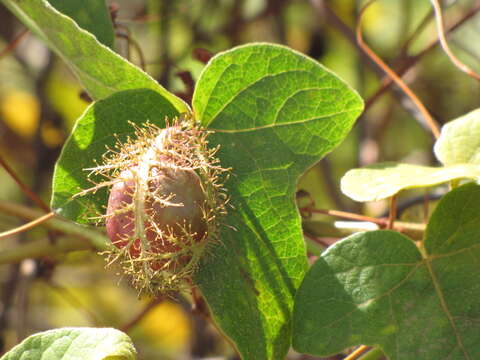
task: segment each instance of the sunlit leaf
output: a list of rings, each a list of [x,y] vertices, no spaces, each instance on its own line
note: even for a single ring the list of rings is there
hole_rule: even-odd
[[[476,179],[480,177],[480,165],[468,164],[461,164],[442,167],[432,167],[389,162],[370,165],[365,167],[351,170],[344,175],[341,181],[341,189],[344,194],[357,201],[374,201],[384,199],[392,196],[403,190],[411,188],[428,187],[459,179]]]
[[[471,112],[459,118],[448,123],[442,127],[441,134],[434,147],[437,158],[443,163],[444,167],[433,167],[389,162],[370,165],[365,167],[348,171],[341,180],[341,189],[344,194],[357,201],[375,201],[390,197],[405,189],[432,186],[451,181],[466,179],[476,180],[480,178],[480,109]]]
[[[435,154],[440,161],[446,166],[457,164],[473,164],[480,165],[480,108],[448,123],[442,127],[441,134],[434,147]]]
[[[359,96],[333,74],[313,60],[284,47],[264,44],[251,44],[218,55],[207,65],[198,82],[193,101],[194,112],[202,123],[215,131],[210,138],[210,143],[221,147],[218,155],[223,166],[232,168],[232,175],[226,185],[234,208],[230,211],[221,235],[222,242],[204,262],[195,278],[210,307],[213,317],[224,333],[232,339],[244,359],[283,359],[290,345],[291,327],[291,312],[294,294],[306,269],[306,256],[300,220],[295,203],[295,189],[299,176],[343,140],[364,106]]]
[[[129,337],[125,334],[118,330],[109,328],[61,328],[35,334],[31,336],[5,354],[0,360],[70,360],[74,359],[91,360],[136,360],[136,351]]]

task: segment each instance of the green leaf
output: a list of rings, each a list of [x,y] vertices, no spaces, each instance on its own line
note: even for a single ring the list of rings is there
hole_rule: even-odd
[[[85,0],[81,1],[75,0],[48,0],[50,4],[62,13],[74,19],[79,26],[84,29],[95,35],[98,41],[111,48],[113,47],[114,39],[114,31],[111,19],[105,0]]]
[[[380,346],[390,359],[480,359],[480,322],[480,288],[478,284],[480,251],[480,186],[470,183],[451,191],[440,202],[429,222],[424,242],[419,250],[413,241],[398,233],[390,231],[375,231],[356,234],[337,243],[326,251],[310,269],[297,293],[294,312],[294,331],[293,344],[296,350],[320,356],[336,353],[348,347],[361,344]]]
[[[357,201],[376,201],[390,197],[405,189],[432,186],[458,179],[476,179],[480,177],[480,165],[468,164],[460,164],[443,167],[433,167],[387,162],[370,165],[362,168],[349,170],[341,179],[341,189],[344,194]]]
[[[441,134],[435,145],[434,150],[437,158],[446,166],[456,164],[473,164],[480,165],[480,109],[477,109],[459,118],[448,123],[442,127]]]
[[[136,359],[136,351],[129,337],[121,331],[110,328],[62,328],[43,332],[32,335],[16,346],[3,356],[0,360],[71,360],[75,359],[90,360],[132,360]]]
[[[480,179],[480,108],[450,122],[442,127],[441,134],[434,147],[437,158],[443,163],[444,167],[432,167],[389,162],[370,165],[365,167],[348,171],[341,180],[341,189],[344,194],[357,201],[375,201],[390,197],[405,189],[412,188],[434,186],[442,183],[464,179]]]
[[[0,0],[7,7],[30,29],[43,39],[71,68],[94,99],[102,99],[118,91],[130,89],[145,88],[155,90],[171,103],[180,112],[186,112],[188,107],[183,101],[167,91],[152,78],[141,70],[118,55],[105,46],[99,43],[93,35],[82,29],[70,18],[60,13],[45,0]]]
[[[219,157],[223,167],[232,167],[232,175],[226,185],[234,208],[228,213],[221,236],[222,244],[213,249],[195,276],[195,280],[206,299],[215,320],[224,333],[232,339],[244,359],[283,359],[290,345],[291,327],[291,313],[294,294],[307,268],[305,247],[301,229],[301,224],[294,197],[297,180],[301,174],[341,142],[364,107],[362,101],[354,91],[329,71],[313,60],[282,46],[262,44],[250,44],[219,54],[210,61],[198,81],[193,100],[194,111],[199,121],[214,131],[209,140],[212,145],[220,145]]]
[[[60,215],[80,223],[87,223],[89,215],[104,213],[108,197],[107,188],[72,200],[72,196],[93,186],[87,178],[88,173],[85,169],[97,166],[96,162],[101,163],[102,156],[106,151],[106,147],[113,148],[117,140],[123,141],[134,131],[130,123],[141,124],[147,121],[160,127],[165,127],[165,117],[171,119],[179,115],[177,111],[163,96],[156,92],[148,89],[137,89],[119,92],[107,98],[93,103],[77,121],[69,137],[55,166],[53,181],[53,190],[51,206]]]

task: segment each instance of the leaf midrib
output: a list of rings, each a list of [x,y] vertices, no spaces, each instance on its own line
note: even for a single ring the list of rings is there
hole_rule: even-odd
[[[471,358],[464,346],[452,315],[448,307],[442,290],[440,287],[438,280],[434,271],[431,264],[430,258],[426,258],[424,261],[428,270],[434,286],[435,291],[440,302],[441,307],[448,319],[455,335],[456,340],[458,345],[464,354],[467,360],[471,360]]]

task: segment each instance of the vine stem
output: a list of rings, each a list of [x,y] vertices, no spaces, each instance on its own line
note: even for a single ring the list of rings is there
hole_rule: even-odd
[[[439,39],[436,39],[421,51],[415,55],[406,59],[405,63],[398,68],[397,73],[398,75],[402,76],[411,68],[422,58],[436,47],[439,42]],[[385,76],[380,87],[377,90],[365,103],[365,111],[367,111],[376,101],[391,85],[393,81],[389,76]],[[477,1],[477,4],[460,19],[446,29],[444,33],[446,35],[456,30],[457,29],[474,16],[475,16],[480,9],[480,1]]]
[[[127,333],[134,327],[152,310],[158,305],[164,301],[164,299],[160,297],[157,297],[152,300],[136,315],[127,323],[120,327],[120,330],[126,333]]]
[[[480,81],[480,75],[475,72],[465,64],[460,61],[453,53],[450,48],[446,39],[444,25],[443,21],[442,10],[438,0],[430,0],[431,3],[435,12],[436,23],[439,40],[442,47],[444,51],[447,55],[451,61],[457,68],[479,81]]]
[[[5,264],[13,264],[18,263],[26,259],[30,259],[64,254],[72,251],[89,250],[93,249],[92,245],[82,239],[69,237],[60,237],[55,239],[55,244],[53,244],[46,238],[18,245],[13,248],[0,251],[0,265]]]
[[[55,216],[54,212],[51,212],[38,218],[25,224],[10,230],[0,233],[0,239],[15,235],[20,233],[31,229],[52,218],[54,216]]]
[[[10,166],[0,155],[0,164],[7,172],[13,179],[21,189],[24,194],[28,197],[36,204],[46,212],[50,212],[50,209],[48,205],[25,184]]]
[[[387,229],[393,229],[394,227],[394,222],[397,216],[397,196],[395,195],[390,198],[390,212],[387,225]]]
[[[388,228],[388,218],[376,218],[342,211],[314,208],[310,206],[299,208],[300,212],[322,214],[346,219],[356,221],[363,221],[375,223],[381,228]],[[391,226],[392,229],[405,234],[416,240],[422,239],[426,228],[426,224],[413,223],[398,221],[394,221]],[[350,230],[352,234],[361,231],[363,231],[356,228]],[[343,232],[338,235],[341,236],[346,236]],[[343,229],[344,232],[347,229]],[[315,234],[316,237],[319,234]]]
[[[345,358],[343,359],[346,360],[355,360],[359,359],[360,356],[370,349],[371,348],[365,345],[361,345],[354,351]]]
[[[16,48],[23,38],[30,32],[29,30],[25,28],[1,51],[0,52],[0,59],[1,59]]]
[[[440,136],[440,131],[438,125],[426,108],[411,89],[406,84],[377,54],[364,42],[361,28],[363,16],[367,8],[377,0],[371,0],[361,9],[356,29],[356,38],[359,46],[369,58],[375,62],[395,83],[399,87],[402,89],[405,94],[409,97],[419,110],[430,129],[436,139]]]
[[[41,223],[40,225],[50,230],[57,231],[66,235],[71,235],[76,237],[89,248],[93,247],[101,251],[107,250],[109,241],[106,236],[99,232],[61,219],[59,218],[53,217]],[[4,201],[0,201],[0,212],[16,217],[30,221],[38,218],[45,214],[41,211],[33,209],[26,206]],[[75,249],[73,242],[69,248],[71,252]],[[22,246],[16,248],[19,253],[22,248]],[[85,249],[85,246],[80,246],[78,250]],[[44,255],[48,255],[48,252],[44,251]],[[58,244],[51,244],[54,247]],[[76,242],[74,243],[78,245],[80,243]],[[33,244],[32,242],[27,245]]]
[[[386,224],[385,219],[380,219],[368,216],[343,211],[324,209],[320,209],[314,208],[310,206],[300,208],[300,212],[301,211],[309,213],[315,213],[322,214],[358,221],[365,221],[374,223],[380,226],[385,226]]]

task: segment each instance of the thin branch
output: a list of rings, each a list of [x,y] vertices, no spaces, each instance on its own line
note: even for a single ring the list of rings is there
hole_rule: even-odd
[[[17,184],[25,195],[46,212],[50,212],[49,206],[23,182],[20,178],[4,159],[0,155],[0,164],[7,172],[13,179]]]
[[[427,54],[433,50],[439,43],[439,39],[436,39],[425,48],[421,51],[415,55],[407,58],[405,62],[400,66],[396,72],[400,76],[402,76],[422,58]],[[386,90],[388,90],[393,83],[392,79],[387,76],[382,80],[382,84],[380,87],[370,98],[366,100],[365,105],[365,111],[367,111]],[[476,5],[469,11],[460,19],[449,27],[446,31],[446,35],[456,30],[480,11],[480,1],[477,1]]]
[[[161,297],[157,297],[152,300],[132,319],[127,323],[119,328],[123,332],[127,333],[135,326],[154,308],[159,304],[165,300]]]
[[[337,208],[344,209],[348,209],[340,194],[338,189],[337,182],[333,178],[333,173],[332,169],[331,164],[328,158],[325,158],[320,161],[318,165],[321,171],[321,175],[324,180],[327,193]]]
[[[395,220],[397,215],[397,196],[395,195],[390,198],[390,209],[387,227],[387,229],[393,229]]]
[[[371,0],[360,11],[356,32],[357,43],[368,56],[396,83],[413,102],[416,106],[431,130],[436,139],[439,137],[440,133],[438,125],[423,104],[408,86],[372,49],[364,42],[361,29],[363,15],[368,7],[376,0]]]
[[[40,217],[39,218],[20,226],[10,230],[0,233],[0,239],[15,235],[25,231],[27,231],[31,229],[52,218],[56,214],[53,212],[51,212],[47,214]]]
[[[0,50],[0,59],[1,59],[15,49],[24,38],[28,33],[29,35],[29,30],[25,28],[25,29],[20,32],[1,52]]]
[[[355,34],[335,13],[327,4],[324,0],[310,0],[311,3],[316,11],[321,15],[325,15],[327,21],[349,41],[357,50],[361,60],[373,70],[375,74],[382,78],[385,74],[381,67],[367,55],[357,42]],[[425,126],[424,118],[421,113],[418,112],[416,107],[411,100],[403,90],[397,87],[393,87],[392,90],[395,95],[395,98],[407,112],[423,126]]]
[[[141,69],[145,71],[146,67],[146,62],[145,57],[141,48],[138,42],[131,37],[131,35],[118,32],[116,34],[117,37],[125,39],[127,43],[127,48],[128,50],[130,46],[133,46],[135,49],[139,57],[139,60]],[[130,51],[128,51],[127,58],[130,62]]]
[[[387,227],[388,223],[388,219],[384,218],[376,218],[353,213],[335,210],[317,209],[310,206],[308,206],[298,209],[306,214],[311,213],[322,214],[330,216],[337,217],[354,221],[364,221],[374,223],[383,229]],[[396,221],[392,224],[392,229],[407,235],[413,239],[418,240],[422,239],[426,228],[425,224]],[[341,229],[337,236],[344,236],[364,230],[357,229],[352,227],[351,229]],[[314,234],[318,236],[322,234]],[[307,230],[311,233],[313,231]],[[330,233],[329,237],[333,235]]]
[[[370,347],[363,345],[362,345],[357,348],[357,349],[347,356],[344,360],[355,360],[357,359],[368,350],[370,349]]]
[[[73,237],[60,237],[56,239],[55,244],[53,244],[46,238],[26,243],[22,243],[10,249],[5,249],[0,252],[0,265],[5,264],[15,264],[27,259],[41,258],[42,257],[59,255],[74,251],[87,250],[93,250],[94,248],[90,243],[78,238]]]
[[[371,222],[383,227],[386,226],[387,223],[385,219],[380,219],[363,215],[343,211],[323,209],[319,209],[307,206],[300,208],[300,211],[322,214],[347,219],[355,221],[362,221]]]
[[[306,232],[303,232],[304,236],[309,239],[313,241],[315,243],[323,247],[323,248],[327,248],[328,247],[337,241],[340,240],[339,238],[332,241],[326,241],[325,238],[315,236],[310,234]],[[328,238],[331,239],[333,238]]]
[[[42,226],[50,230],[57,231],[64,234],[74,236],[80,238],[86,245],[95,247],[97,250],[103,251],[108,249],[109,239],[101,233],[84,226],[80,226],[73,223],[62,220],[58,218],[52,218],[40,224]],[[33,209],[29,207],[4,201],[0,201],[0,212],[13,216],[27,220],[33,220],[38,218],[44,214],[41,211]]]
[[[427,190],[425,190],[423,198],[423,222],[426,223],[428,222],[429,213],[429,209],[430,201],[429,194]]]
[[[465,64],[460,61],[453,53],[449,47],[448,43],[446,39],[444,25],[443,23],[442,10],[438,0],[430,0],[431,3],[435,12],[437,29],[438,34],[441,45],[444,51],[450,59],[453,64],[462,71],[468,75],[480,81],[480,75],[478,74]]]
[[[400,58],[405,56],[406,55],[411,44],[422,32],[425,27],[427,26],[431,19],[433,14],[433,11],[429,11],[420,22],[418,26],[416,28],[411,34],[404,42],[399,52],[399,56]]]

